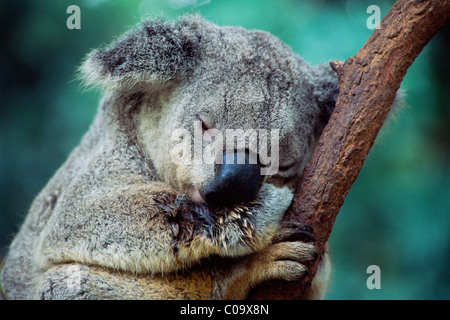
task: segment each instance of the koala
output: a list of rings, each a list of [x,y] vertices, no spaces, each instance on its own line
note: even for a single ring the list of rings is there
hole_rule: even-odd
[[[216,25],[196,15],[186,15],[175,20],[147,19],[108,46],[92,51],[80,67],[80,74],[86,85],[101,88],[103,95],[95,119],[80,143],[35,199],[23,224],[11,244],[0,279],[6,295],[9,299],[246,299],[253,287],[270,279],[297,280],[306,274],[304,262],[317,258],[311,228],[305,225],[283,223],[282,219],[293,198],[293,190],[334,107],[338,92],[337,77],[328,63],[312,67],[275,37],[263,31]],[[326,252],[307,298],[318,299],[324,296],[330,272],[329,256]],[[270,141],[264,153],[249,141]],[[258,139],[247,139],[245,144],[235,142],[247,134],[256,133]]]

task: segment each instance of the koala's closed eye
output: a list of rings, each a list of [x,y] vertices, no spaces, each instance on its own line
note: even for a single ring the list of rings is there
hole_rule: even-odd
[[[295,163],[291,163],[293,164],[281,165],[279,167],[279,172],[286,172],[291,169],[295,167],[294,166],[297,164]]]
[[[214,123],[210,117],[206,115],[200,114],[196,114],[195,116],[201,123],[202,132],[204,132],[210,129],[214,128]]]
[[[301,169],[299,169],[299,166],[297,162],[293,163],[292,163],[284,165],[284,164],[279,166],[277,173],[270,177],[267,181],[267,182],[275,184],[275,185],[279,184],[284,185],[290,185],[301,173]]]

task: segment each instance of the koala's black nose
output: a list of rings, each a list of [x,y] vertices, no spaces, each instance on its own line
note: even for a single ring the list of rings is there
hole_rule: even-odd
[[[260,166],[257,162],[256,157],[251,157],[248,152],[239,151],[239,152],[230,153],[223,155],[223,164],[216,164],[215,179],[200,191],[201,196],[205,200],[209,207],[214,208],[225,206],[230,206],[237,203],[254,200],[261,186],[263,179],[263,175],[261,175]]]

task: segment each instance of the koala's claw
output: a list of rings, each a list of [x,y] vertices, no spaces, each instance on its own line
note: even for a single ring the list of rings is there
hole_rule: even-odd
[[[300,222],[291,222],[287,223],[282,223],[279,227],[276,235],[273,240],[274,243],[281,242],[299,241],[306,242],[310,243],[315,241],[313,234],[313,230],[311,226],[304,224]]]
[[[288,242],[293,241],[312,242],[314,242],[315,241],[314,236],[310,233],[306,231],[298,230],[299,231],[295,231],[290,234],[286,235],[283,236],[280,241]]]

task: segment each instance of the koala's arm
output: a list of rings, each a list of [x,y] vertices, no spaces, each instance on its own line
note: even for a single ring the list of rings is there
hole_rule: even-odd
[[[209,259],[207,264],[194,267],[181,273],[159,274],[150,277],[146,275],[136,275],[128,273],[112,271],[101,267],[83,265],[78,263],[63,264],[49,268],[36,284],[36,298],[43,299],[126,299],[130,300],[149,299],[245,299],[252,287],[265,280],[274,279],[295,280],[305,274],[305,269],[301,262],[314,258],[313,245],[297,242],[287,242],[268,247],[260,252],[240,258],[226,259]]]
[[[98,186],[85,187],[91,184],[85,181],[90,175],[79,176],[79,181],[71,184],[58,200],[52,216],[41,234],[38,249],[38,264],[45,269],[50,265],[69,262],[75,262],[137,273],[150,273],[169,272],[190,266],[201,259],[212,255],[227,256],[240,256],[263,249],[271,242],[276,230],[278,223],[292,198],[287,188],[279,189],[267,185],[262,192],[271,194],[264,203],[248,209],[253,211],[244,217],[245,213],[237,212],[218,224],[207,213],[201,204],[195,204],[185,197],[178,195],[173,189],[161,182],[150,182],[137,178],[133,180],[129,177],[111,182],[103,181]],[[278,208],[276,213],[274,207]]]
[[[36,294],[39,299],[245,299],[253,286],[270,279],[295,280],[303,276],[306,270],[303,265],[305,261],[316,258],[313,244],[302,241],[301,237],[294,241],[292,234],[301,235],[302,226],[290,226],[291,230],[279,227],[275,241],[282,241],[273,244],[258,252],[238,258],[230,258],[212,257],[204,264],[200,264],[180,273],[158,274],[152,276],[131,274],[95,266],[76,263],[57,265],[49,268],[37,283]],[[324,286],[317,282],[324,281],[323,272],[315,277],[309,298],[316,299],[323,295]]]

